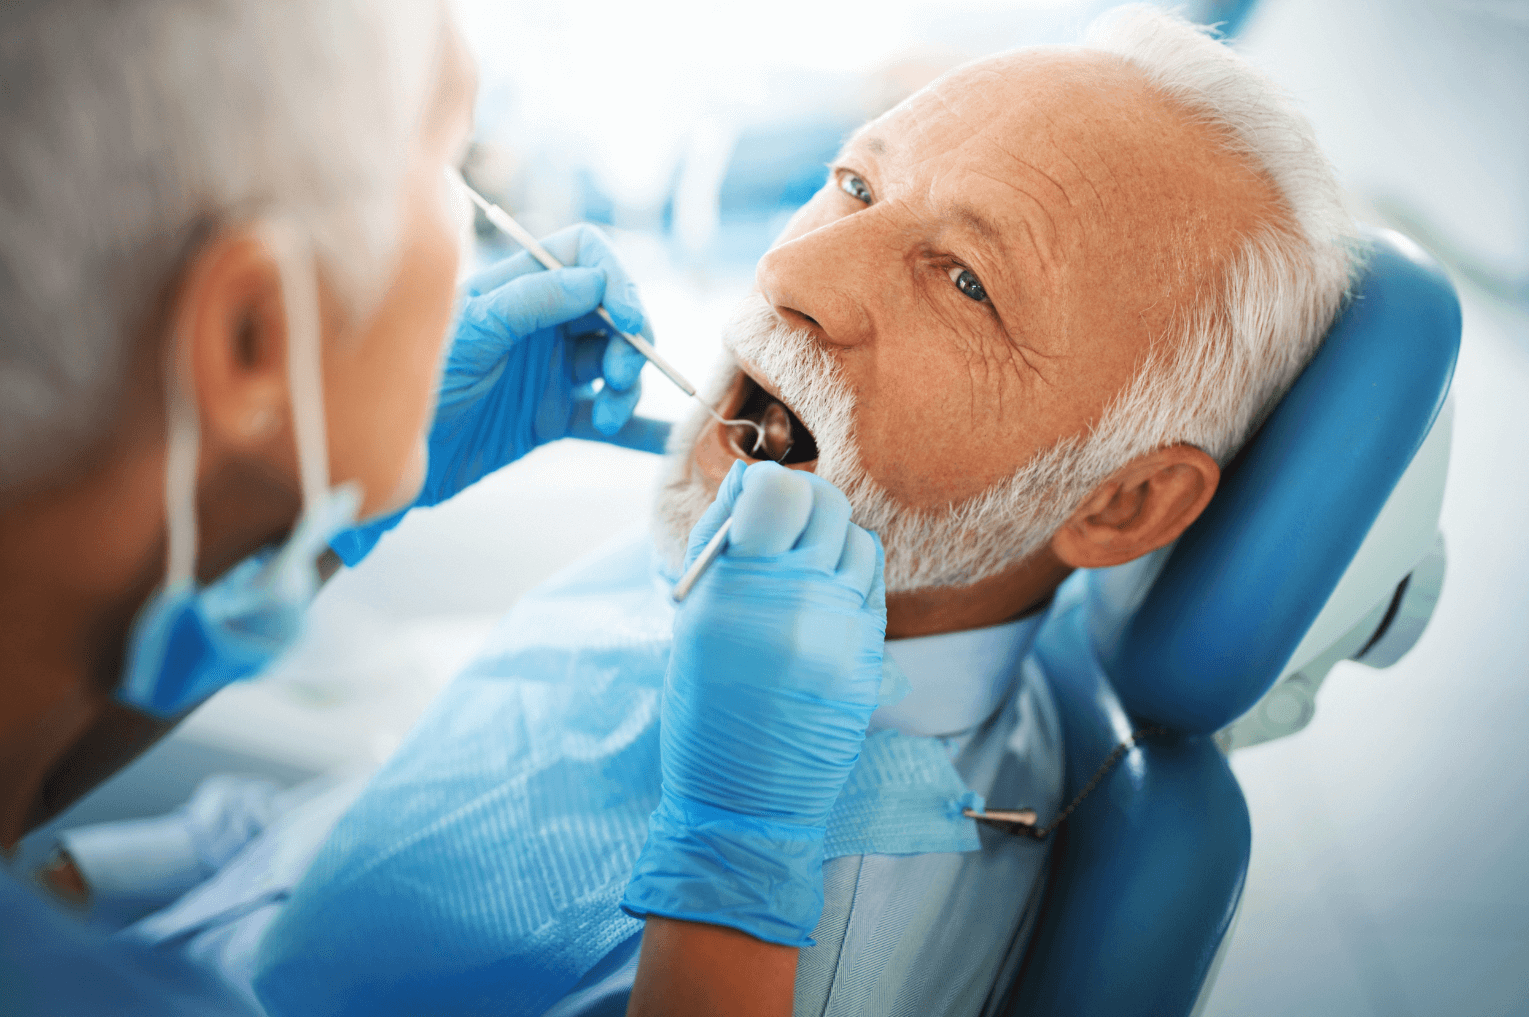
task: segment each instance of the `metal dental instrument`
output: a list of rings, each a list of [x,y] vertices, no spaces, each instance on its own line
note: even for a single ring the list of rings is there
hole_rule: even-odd
[[[719,528],[692,565],[680,579],[670,594],[675,603],[683,602],[694,585],[720,554],[733,523],[731,514]],[[780,403],[773,403],[764,413],[763,440],[775,439],[785,441],[785,447],[779,456],[771,456],[781,463],[794,447],[790,442],[791,426],[789,415]]]
[[[697,389],[666,360],[649,341],[641,336],[625,333],[618,328],[604,307],[596,307],[596,313],[618,334],[688,396],[700,403],[716,421],[726,427],[747,426],[755,429],[757,437],[752,451],[758,452],[765,443],[766,436],[764,427],[754,421],[726,419],[699,395]],[[545,249],[532,235],[504,210],[481,195],[463,179],[461,184],[470,198],[492,224],[507,234],[547,269],[553,270],[566,267]]]
[[[683,602],[694,585],[720,554],[733,524],[733,518],[731,514],[722,524],[694,562],[676,584],[671,594],[672,601],[677,604]]]

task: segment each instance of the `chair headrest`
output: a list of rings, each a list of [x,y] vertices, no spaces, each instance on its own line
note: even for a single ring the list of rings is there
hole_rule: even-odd
[[[1285,398],[1227,471],[1207,511],[1168,549],[1126,566],[1097,586],[1123,612],[1139,599],[1140,606],[1099,642],[1100,655],[1123,705],[1135,716],[1188,732],[1207,733],[1220,729],[1253,706],[1272,685],[1314,621],[1433,425],[1447,394],[1459,346],[1461,319],[1455,290],[1436,262],[1408,239],[1392,231],[1367,231],[1372,253],[1357,293]]]

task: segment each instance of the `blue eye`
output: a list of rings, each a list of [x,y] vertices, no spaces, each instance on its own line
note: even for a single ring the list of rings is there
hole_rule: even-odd
[[[949,276],[960,291],[974,301],[983,302],[988,299],[984,286],[971,271],[957,265],[951,267],[948,271]]]
[[[869,188],[861,178],[853,174],[845,173],[839,177],[839,186],[843,191],[862,203],[869,205],[873,199]]]

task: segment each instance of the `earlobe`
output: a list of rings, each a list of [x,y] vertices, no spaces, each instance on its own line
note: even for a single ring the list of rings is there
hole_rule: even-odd
[[[1174,445],[1146,454],[1127,464],[1095,489],[1051,539],[1052,552],[1067,565],[1076,568],[1100,568],[1123,564],[1173,542],[1204,510],[1219,483],[1220,468],[1208,454],[1190,445]]]

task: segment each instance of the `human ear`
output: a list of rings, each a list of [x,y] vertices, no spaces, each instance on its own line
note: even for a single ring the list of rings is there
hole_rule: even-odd
[[[1181,444],[1162,448],[1131,461],[1097,487],[1054,535],[1050,543],[1054,554],[1068,566],[1079,568],[1098,568],[1124,564],[1174,541],[1201,513],[1215,492],[1221,474],[1218,465],[1206,452],[1192,446]]]
[[[183,356],[189,357],[189,375],[206,447],[247,451],[266,446],[288,426],[287,336],[280,273],[274,254],[256,232],[240,232],[216,237],[193,258],[178,296],[175,318]]]

